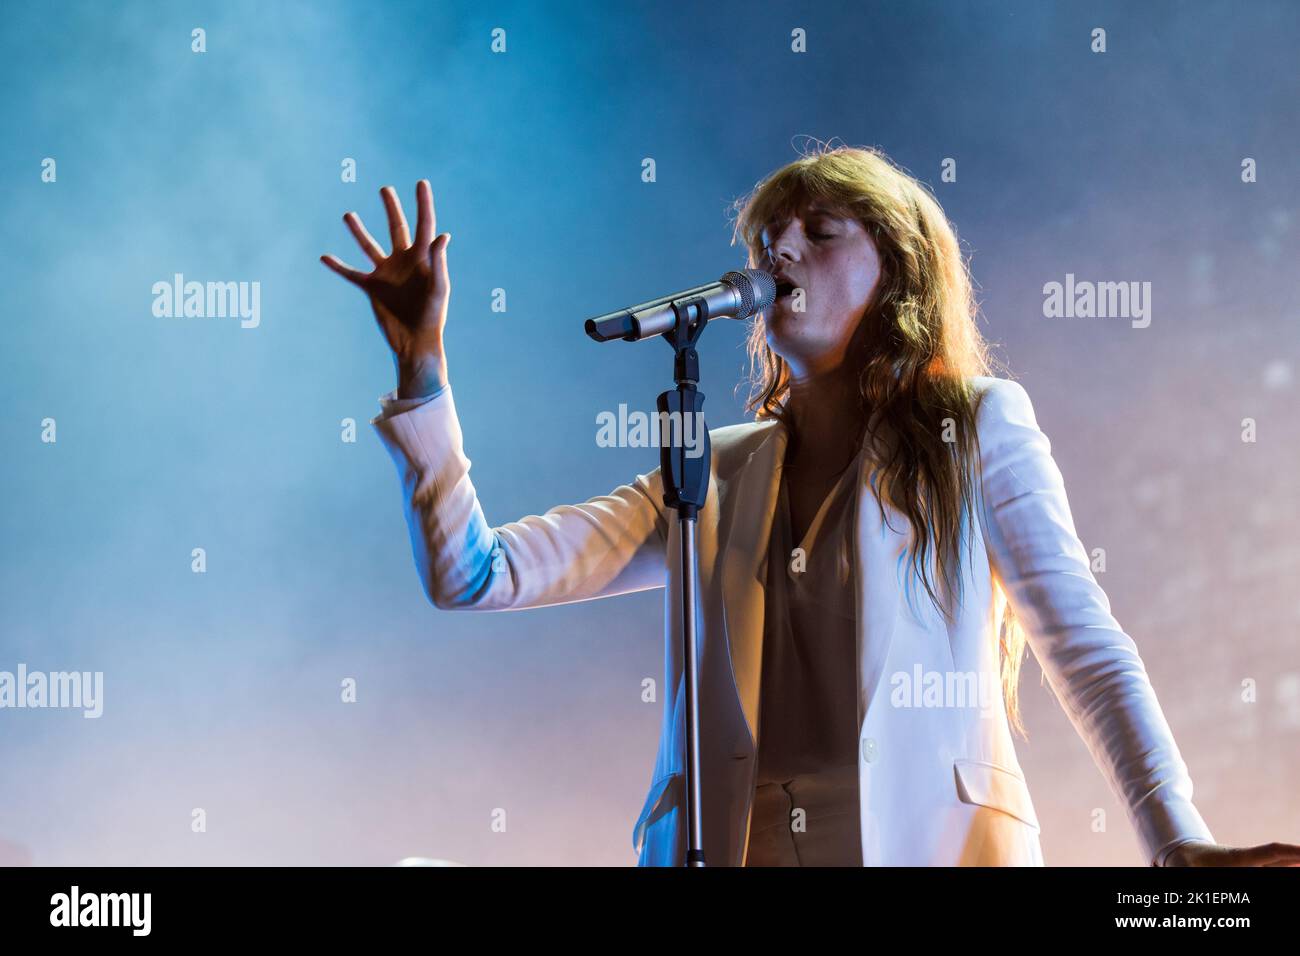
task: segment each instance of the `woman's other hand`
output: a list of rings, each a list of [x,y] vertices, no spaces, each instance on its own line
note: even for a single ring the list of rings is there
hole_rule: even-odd
[[[1239,848],[1203,842],[1189,842],[1175,848],[1165,861],[1164,866],[1300,866],[1300,846],[1276,842],[1253,847]]]

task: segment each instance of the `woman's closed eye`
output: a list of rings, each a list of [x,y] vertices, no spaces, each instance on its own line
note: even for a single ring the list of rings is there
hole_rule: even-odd
[[[810,230],[804,234],[811,240],[820,241],[835,238],[835,234],[829,233],[825,233]],[[772,256],[772,245],[762,247],[761,256],[771,262]]]

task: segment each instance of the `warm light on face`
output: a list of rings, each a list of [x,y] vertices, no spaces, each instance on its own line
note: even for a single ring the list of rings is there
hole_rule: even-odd
[[[800,377],[833,367],[842,362],[857,326],[865,312],[880,274],[879,256],[862,223],[819,203],[809,203],[794,217],[764,227],[760,233],[759,267],[785,278],[796,292],[782,296],[765,313],[768,345],[790,365],[793,375]]]

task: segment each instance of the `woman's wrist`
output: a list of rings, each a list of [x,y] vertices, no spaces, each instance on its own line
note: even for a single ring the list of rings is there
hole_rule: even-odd
[[[445,357],[442,353],[427,353],[422,355],[405,358],[396,358],[398,379],[397,394],[398,399],[422,398],[431,395],[447,385],[447,367]]]
[[[1167,867],[1188,865],[1196,852],[1197,846],[1214,846],[1216,845],[1200,839],[1191,839],[1178,844],[1172,849],[1166,853],[1161,865]]]

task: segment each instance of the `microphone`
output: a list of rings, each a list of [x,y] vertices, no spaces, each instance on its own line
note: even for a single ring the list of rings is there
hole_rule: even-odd
[[[636,341],[671,331],[677,324],[679,310],[690,323],[716,318],[746,319],[772,305],[776,297],[776,282],[771,274],[756,268],[727,272],[719,281],[695,287],[587,320],[584,327],[590,337],[599,342],[615,340]]]

